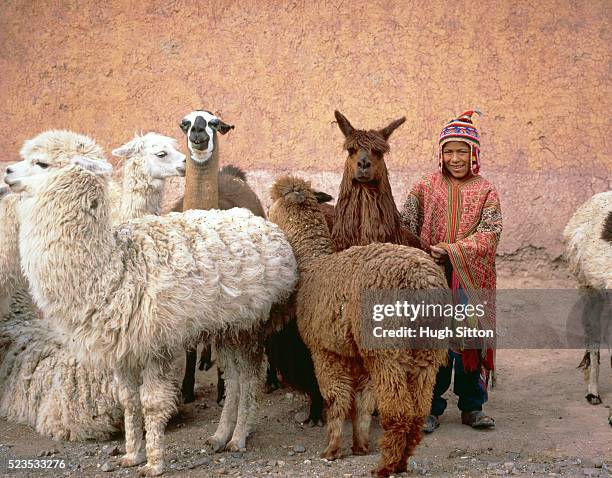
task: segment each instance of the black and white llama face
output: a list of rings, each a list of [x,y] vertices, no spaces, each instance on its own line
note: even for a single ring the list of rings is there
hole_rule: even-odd
[[[225,123],[219,118],[210,112],[203,110],[197,110],[190,113],[181,120],[180,127],[187,137],[188,145],[193,160],[200,163],[204,163],[208,161],[216,147],[216,132],[226,134],[229,130],[235,127]]]

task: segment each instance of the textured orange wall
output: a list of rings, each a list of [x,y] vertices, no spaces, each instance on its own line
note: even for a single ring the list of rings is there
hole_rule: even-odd
[[[376,127],[405,114],[409,121],[392,136],[392,151],[388,163],[400,186],[396,190],[396,201],[402,202],[407,181],[433,167],[433,145],[442,123],[461,111],[478,105],[486,115],[477,121],[483,135],[483,173],[500,185],[506,222],[503,251],[510,252],[526,245],[548,248],[553,254],[559,253],[558,233],[574,207],[593,192],[611,188],[610,123],[610,3],[606,0],[582,2],[551,0],[527,2],[494,1],[472,2],[346,1],[140,2],[132,1],[98,2],[25,2],[8,0],[0,4],[0,111],[2,160],[13,161],[23,140],[47,128],[68,128],[90,134],[108,150],[127,140],[135,131],[155,130],[181,139],[177,121],[196,106],[210,109],[237,127],[224,141],[222,162],[233,162],[268,177],[285,170],[341,172],[343,158],[340,133],[333,121],[333,110],[338,107],[356,126]],[[548,201],[553,197],[563,204],[555,208]]]

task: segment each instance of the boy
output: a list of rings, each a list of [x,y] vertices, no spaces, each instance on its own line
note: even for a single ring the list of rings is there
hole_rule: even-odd
[[[502,228],[502,219],[498,195],[493,185],[480,175],[480,139],[478,131],[472,121],[472,116],[476,111],[467,111],[444,127],[439,138],[439,159],[438,170],[423,177],[411,190],[402,211],[402,218],[411,231],[430,247],[433,258],[445,267],[449,287],[457,294],[461,290],[494,290],[496,286],[495,254]],[[478,429],[494,428],[496,422],[482,411],[482,406],[487,400],[488,373],[493,369],[493,350],[489,348],[485,350],[449,350],[449,361],[447,366],[439,369],[430,414],[427,418],[423,430],[427,433],[433,432],[439,425],[439,417],[444,412],[447,402],[442,396],[450,386],[453,367],[455,371],[454,393],[459,396],[458,406],[462,413],[462,423]],[[494,307],[486,311],[490,321],[494,320]]]

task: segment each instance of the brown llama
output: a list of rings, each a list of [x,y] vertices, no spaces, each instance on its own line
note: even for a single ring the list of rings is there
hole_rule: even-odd
[[[406,471],[407,460],[421,440],[421,427],[430,406],[438,367],[446,360],[446,350],[369,349],[363,341],[361,313],[361,297],[363,289],[447,289],[444,274],[429,255],[417,249],[400,245],[375,243],[335,253],[329,231],[310,185],[300,178],[284,177],[277,180],[272,188],[273,204],[269,211],[269,219],[280,226],[294,250],[300,275],[296,299],[297,326],[301,336],[311,352],[319,385],[327,406],[327,447],[323,453],[324,458],[332,460],[340,457],[343,422],[350,415],[353,422],[353,455],[367,454],[371,415],[376,398],[384,432],[380,441],[381,457],[379,465],[373,472],[381,477]]]
[[[185,116],[179,125],[187,138],[187,143],[190,154],[186,161],[185,188],[184,197],[177,202],[172,210],[176,212],[181,212],[191,209],[217,209],[228,210],[234,207],[240,207],[248,209],[256,215],[265,218],[265,212],[257,196],[247,183],[245,175],[239,168],[227,166],[219,171],[219,146],[217,133],[224,135],[235,127],[227,124],[208,111],[196,110]],[[186,351],[186,365],[182,388],[183,402],[188,403],[195,400],[195,371],[197,360],[197,351],[193,348]],[[205,343],[201,368],[211,366],[209,345]],[[219,379],[217,402],[222,399],[224,390],[223,382]]]
[[[318,204],[334,241],[334,250],[341,251],[355,245],[365,245],[375,242],[388,242],[421,248],[420,241],[407,228],[402,225],[400,215],[393,198],[384,156],[390,149],[388,139],[394,130],[404,122],[406,118],[400,118],[380,130],[356,130],[340,112],[335,111],[335,115],[341,130],[346,138],[344,147],[350,152],[346,162],[337,203],[335,207],[328,204]],[[301,380],[312,385],[302,388],[311,398],[310,413],[308,421],[313,424],[322,424],[322,401],[311,359],[300,337],[295,331],[295,324],[291,321],[279,334],[276,343],[289,345],[298,352]]]
[[[335,210],[335,214],[332,233],[335,249],[340,251],[355,245],[366,245],[376,242],[401,244],[421,248],[420,241],[402,225],[401,217],[394,200],[384,157],[390,150],[388,140],[393,131],[405,122],[405,117],[396,120],[380,130],[360,130],[353,127],[346,117],[336,110],[335,115],[340,129],[345,137],[344,148],[348,153]]]

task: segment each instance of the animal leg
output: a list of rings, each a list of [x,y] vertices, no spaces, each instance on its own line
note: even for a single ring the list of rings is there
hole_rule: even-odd
[[[351,410],[354,395],[351,371],[351,364],[347,358],[331,353],[321,351],[313,352],[312,356],[316,374],[322,394],[327,406],[327,446],[322,455],[323,459],[334,460],[341,456],[341,451],[343,424]]]
[[[138,465],[144,462],[146,458],[143,448],[143,422],[142,409],[139,394],[139,384],[137,372],[121,368],[118,368],[113,371],[114,375],[114,379],[117,385],[118,398],[124,410],[124,421],[126,448],[126,454],[121,458],[120,463],[122,467],[130,467]]]
[[[409,372],[407,381],[410,394],[409,402],[412,404],[412,410],[413,414],[410,418],[409,427],[403,459],[404,467],[405,468],[408,458],[413,455],[415,449],[422,439],[422,429],[426,416],[430,413],[431,405],[437,374],[437,368],[433,367],[424,367]]]
[[[379,444],[381,451],[381,457],[378,467],[371,472],[380,477],[387,477],[393,474],[406,471],[408,457],[413,453],[414,449],[421,439],[421,427],[429,410],[437,371],[435,367],[419,367],[408,372],[406,366],[401,364],[397,357],[385,356],[382,352],[389,353],[385,350],[377,354],[375,360],[371,361],[370,373],[373,379],[378,407],[384,431]]]
[[[176,402],[176,393],[177,385],[169,373],[171,367],[169,363],[154,362],[147,365],[143,372],[143,383],[140,389],[140,396],[145,420],[147,463],[139,471],[139,475],[148,477],[162,475],[164,467],[164,433],[167,422],[177,409]]]
[[[200,357],[199,366],[199,370],[203,370],[207,371],[211,368],[213,364],[212,355],[212,340],[207,339],[203,341],[203,348]]]
[[[353,429],[353,440],[352,451],[354,455],[366,455],[369,450],[369,436],[372,414],[375,407],[375,400],[372,385],[367,375],[363,375],[358,381],[353,406],[351,410],[351,414]]]
[[[237,418],[239,394],[240,390],[238,368],[234,349],[217,341],[217,362],[223,373],[226,396],[218,426],[213,436],[208,438],[207,443],[213,451],[221,451],[229,440],[234,430]]]
[[[317,426],[322,427],[324,424],[323,415],[324,405],[324,401],[318,386],[317,386],[315,391],[309,394],[310,402],[309,416],[306,422],[312,427]]]
[[[223,405],[225,398],[225,386],[223,374],[221,370],[220,366],[217,366],[217,398],[216,400],[219,405]]]
[[[195,394],[194,390],[195,386],[195,375],[197,359],[197,348],[191,348],[186,350],[186,357],[185,374],[184,376],[181,390],[184,403],[190,403],[195,401]]]
[[[588,382],[586,399],[593,405],[597,405],[602,403],[598,388],[600,363],[600,349],[589,349],[590,361],[590,367],[584,371],[588,371]]]
[[[241,342],[241,347],[237,352],[240,383],[240,396],[238,404],[238,411],[236,425],[232,438],[225,448],[229,451],[236,451],[243,450],[246,446],[246,440],[249,434],[255,418],[258,405],[263,394],[267,367],[267,360],[264,352],[263,341],[256,338],[240,335],[245,340]],[[251,343],[250,347],[246,346],[250,338]]]

